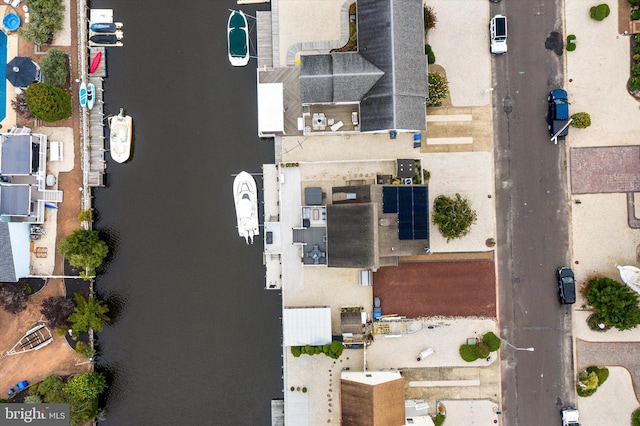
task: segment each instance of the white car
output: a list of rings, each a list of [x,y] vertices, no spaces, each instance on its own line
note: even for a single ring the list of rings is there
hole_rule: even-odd
[[[491,53],[496,55],[503,54],[507,53],[507,19],[505,15],[498,14],[491,19],[489,28],[490,30],[490,49]]]

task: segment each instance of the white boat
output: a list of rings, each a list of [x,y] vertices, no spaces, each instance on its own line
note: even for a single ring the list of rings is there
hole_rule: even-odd
[[[246,66],[248,63],[250,58],[249,45],[249,33],[247,19],[243,12],[239,10],[232,10],[228,20],[228,54],[229,60],[232,66]]]
[[[623,282],[629,287],[636,292],[640,294],[640,269],[634,266],[625,266],[615,265],[619,270],[620,275]]]
[[[109,117],[108,121],[110,129],[110,150],[111,156],[117,163],[122,163],[129,159],[132,139],[132,117],[124,114],[124,110],[120,108],[120,113],[116,116]]]
[[[90,110],[94,107],[96,94],[96,89],[94,84],[89,82],[86,86],[86,100],[87,98],[86,104],[88,109]]]
[[[255,180],[249,173],[243,171],[236,176],[233,185],[234,199],[236,210],[238,232],[240,236],[245,238],[247,244],[253,244],[253,237],[259,234],[258,208],[257,205],[257,188]]]

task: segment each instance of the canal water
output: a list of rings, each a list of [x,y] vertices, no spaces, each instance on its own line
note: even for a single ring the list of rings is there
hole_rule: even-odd
[[[259,174],[262,163],[273,163],[273,142],[257,139],[256,61],[241,69],[229,65],[226,52],[226,24],[230,8],[238,8],[232,0],[153,1],[91,0],[91,8],[113,8],[115,21],[124,22],[124,48],[111,48],[107,55],[108,76],[105,80],[105,113],[116,114],[121,106],[134,120],[134,145],[131,161],[120,165],[108,159],[106,187],[95,190],[96,225],[113,249],[96,282],[99,293],[112,307],[113,322],[99,335],[98,370],[107,373],[111,384],[104,402],[106,409],[104,425],[270,425],[270,399],[282,396],[280,292],[265,291],[261,240],[249,247],[237,233],[232,191],[233,174],[244,170]],[[241,8],[250,15],[268,5]]]

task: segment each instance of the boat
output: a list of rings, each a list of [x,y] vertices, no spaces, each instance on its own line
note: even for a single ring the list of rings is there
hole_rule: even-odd
[[[118,163],[122,163],[129,159],[132,139],[132,116],[124,115],[124,111],[121,107],[120,112],[117,116],[109,117],[108,121],[110,129],[110,150],[112,159]]]
[[[92,23],[90,26],[90,30],[97,33],[114,33],[118,29],[122,28],[123,24],[119,22],[114,23],[106,22],[104,23]]]
[[[53,341],[53,337],[49,329],[43,324],[39,324],[26,332],[25,334],[10,350],[6,352],[4,356],[14,355],[40,349],[48,345]]]
[[[102,52],[98,51],[96,55],[92,61],[89,69],[89,73],[92,73],[96,71],[100,64],[100,63],[102,56]]]
[[[85,109],[87,102],[87,87],[85,82],[80,83],[79,92],[79,102],[81,107]]]
[[[93,41],[100,40],[113,40],[114,35],[116,40],[122,40],[124,36],[124,35],[123,31],[119,30],[114,31],[116,32],[110,33],[98,33],[91,31],[89,33],[90,37],[90,41],[93,37],[97,37]]]
[[[88,83],[87,86],[87,107],[90,111],[92,109],[95,103],[96,91],[95,85],[92,83]]]
[[[253,238],[259,234],[258,208],[257,205],[257,188],[255,180],[249,173],[243,171],[236,176],[233,185],[234,200],[236,209],[238,232],[240,236],[244,238],[247,244],[253,244]]]
[[[625,266],[615,265],[618,269],[622,280],[627,286],[636,292],[640,294],[640,269],[634,266]]]
[[[238,9],[231,12],[228,21],[228,55],[231,65],[236,66],[246,66],[250,59],[249,50],[249,35],[247,19],[244,13]]]
[[[101,45],[115,45],[118,43],[118,39],[116,35],[117,34],[95,34],[91,36],[90,35],[89,40],[90,42]]]

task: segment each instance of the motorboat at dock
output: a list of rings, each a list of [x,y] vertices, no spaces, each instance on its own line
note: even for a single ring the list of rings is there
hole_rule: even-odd
[[[110,148],[111,156],[117,163],[123,163],[129,159],[132,139],[132,116],[124,115],[124,111],[121,107],[120,113],[116,116],[109,117],[108,121],[110,130]]]
[[[246,16],[241,10],[232,10],[228,20],[228,54],[229,60],[232,66],[246,66],[248,63],[250,58],[249,45],[249,30]]]
[[[257,188],[255,180],[249,173],[243,171],[236,176],[233,185],[234,200],[236,209],[238,232],[240,236],[244,238],[247,244],[253,244],[253,240],[254,236],[259,235],[259,226],[257,200]]]

